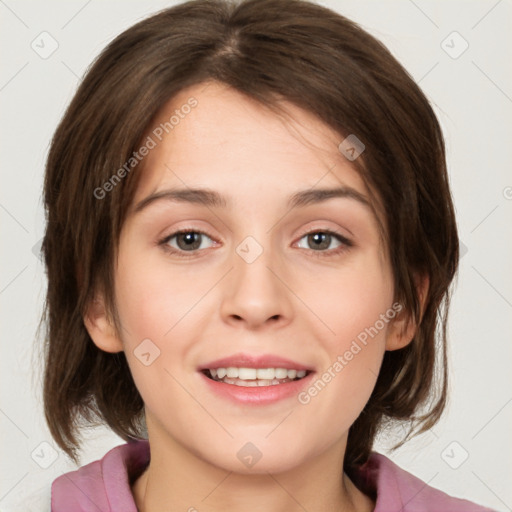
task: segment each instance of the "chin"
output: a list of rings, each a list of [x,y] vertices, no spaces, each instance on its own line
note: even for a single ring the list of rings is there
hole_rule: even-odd
[[[219,443],[222,447],[211,453],[211,447],[200,455],[203,460],[224,470],[246,475],[250,474],[255,475],[259,474],[264,475],[268,473],[275,474],[291,470],[305,463],[306,457],[303,449],[304,443],[297,440],[290,440],[287,445],[281,442],[273,442],[263,436],[259,438],[248,436],[231,440],[227,443]]]

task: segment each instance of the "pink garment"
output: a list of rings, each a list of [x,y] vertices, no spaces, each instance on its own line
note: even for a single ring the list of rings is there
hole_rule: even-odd
[[[113,448],[100,460],[91,463],[57,478],[52,485],[51,512],[137,512],[130,486],[133,480],[142,472],[149,462],[149,445],[147,441],[136,441]],[[372,453],[366,464],[361,467],[355,478],[357,484],[369,495],[376,496],[376,506],[373,512],[493,512],[492,510],[465,500],[455,498],[427,485],[422,481],[399,467],[386,457],[377,453]]]

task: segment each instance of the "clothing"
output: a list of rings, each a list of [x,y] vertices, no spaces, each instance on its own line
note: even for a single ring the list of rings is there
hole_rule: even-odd
[[[113,448],[102,459],[86,465],[75,471],[67,473],[57,478],[52,485],[51,512],[138,512],[130,489],[131,485],[147,466],[150,457],[148,441],[135,441]],[[427,485],[422,481],[398,466],[385,456],[373,452],[368,461],[358,469],[358,473],[354,477],[354,481],[365,493],[376,496],[376,506],[373,512],[492,512],[491,510],[468,501],[451,497],[444,493]]]

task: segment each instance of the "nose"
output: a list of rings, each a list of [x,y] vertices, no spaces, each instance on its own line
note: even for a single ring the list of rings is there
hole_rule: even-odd
[[[283,327],[291,321],[293,309],[291,299],[293,295],[288,286],[289,276],[284,266],[279,264],[279,259],[272,256],[271,250],[266,247],[257,248],[252,244],[239,246],[232,257],[233,268],[223,282],[222,299],[220,311],[224,321],[236,327],[244,325],[246,329],[257,330],[263,328],[266,324]],[[256,249],[262,252],[254,259]],[[248,249],[244,254],[244,248]]]

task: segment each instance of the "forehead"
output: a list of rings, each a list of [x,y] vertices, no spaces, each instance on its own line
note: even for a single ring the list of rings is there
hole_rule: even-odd
[[[286,101],[280,101],[287,115],[282,117],[261,104],[224,84],[210,82],[196,85],[181,91],[161,108],[145,134],[156,143],[143,161],[140,178],[131,209],[148,195],[165,188],[205,188],[216,190],[224,197],[233,198],[240,205],[264,195],[268,202],[275,198],[289,197],[296,190],[343,187],[357,191],[361,196],[366,195],[366,185],[354,167],[339,151],[338,147],[343,138],[334,130],[312,114]]]

